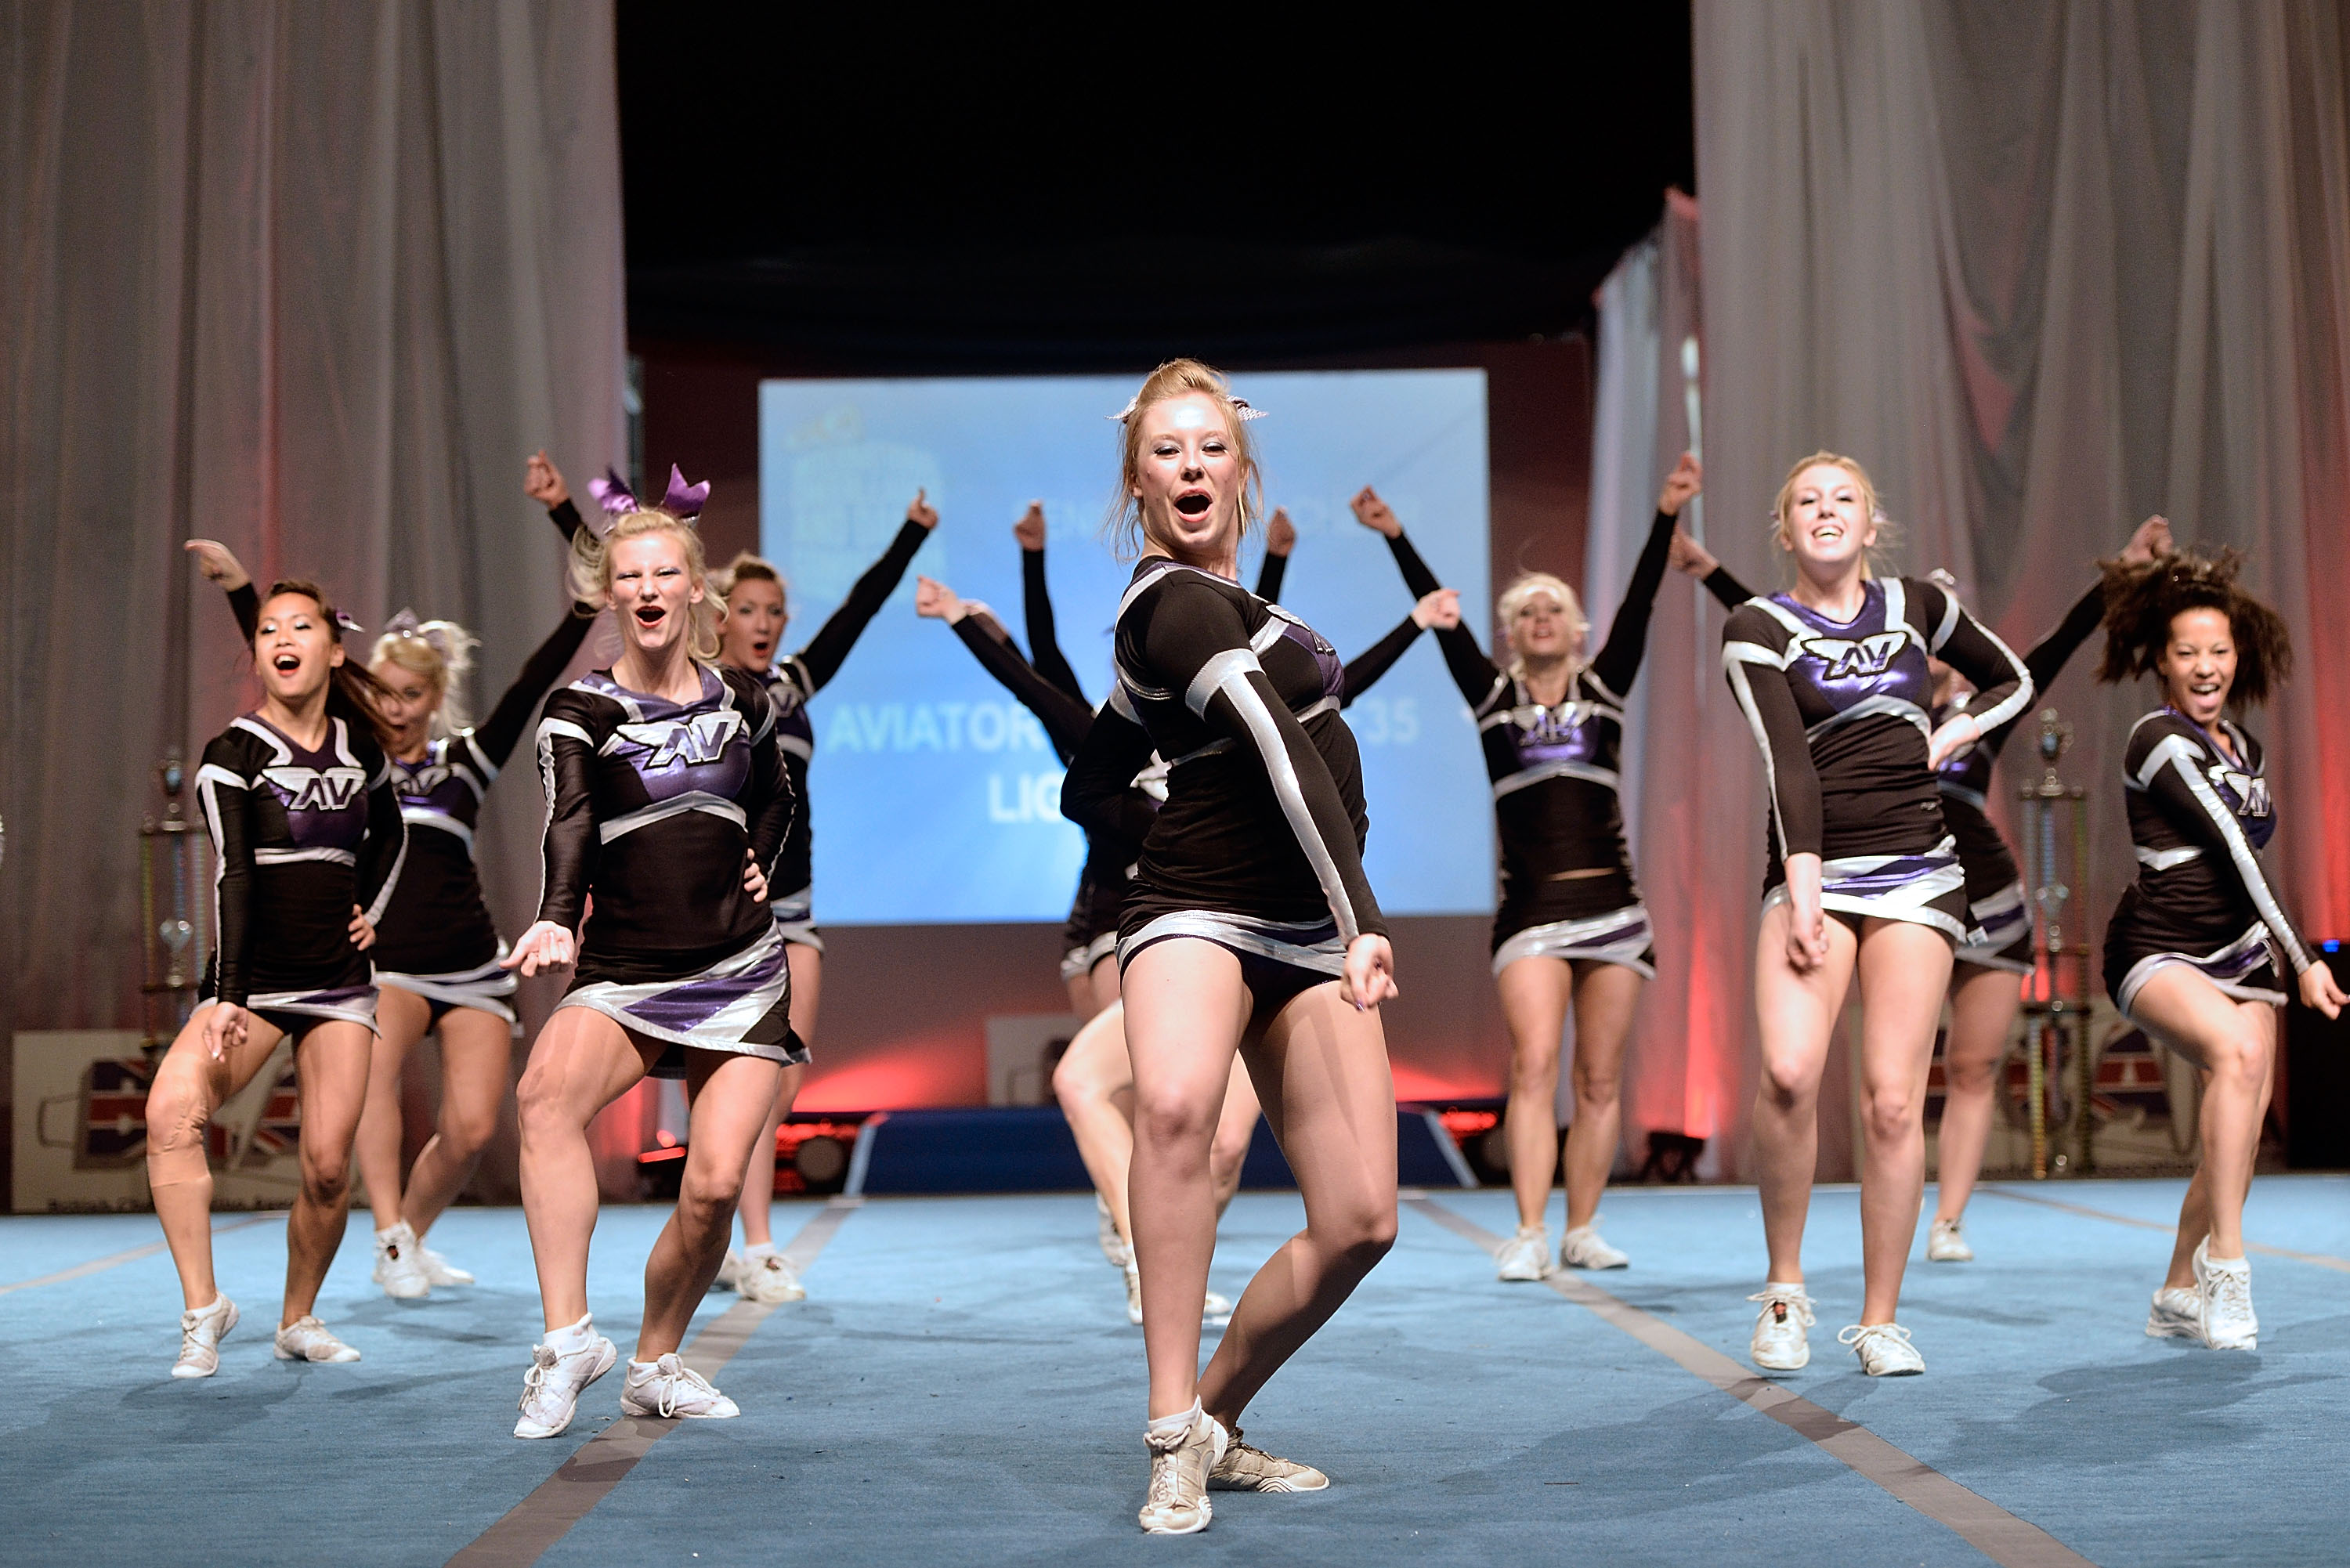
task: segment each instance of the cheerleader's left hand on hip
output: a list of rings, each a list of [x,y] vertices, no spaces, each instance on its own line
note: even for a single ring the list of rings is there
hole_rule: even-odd
[[[1356,937],[1347,948],[1341,992],[1360,1011],[1374,1008],[1385,1000],[1400,996],[1394,977],[1394,959],[1390,944],[1385,937],[1368,933]]]
[[[353,946],[360,950],[366,950],[373,946],[377,940],[377,930],[358,905],[352,907],[353,917],[347,929]]]

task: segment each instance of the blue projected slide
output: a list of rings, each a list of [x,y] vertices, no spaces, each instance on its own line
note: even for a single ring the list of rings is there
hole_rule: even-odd
[[[1019,550],[1009,530],[1033,498],[1046,505],[1048,576],[1062,649],[1096,706],[1109,688],[1110,624],[1131,566],[1116,561],[1101,535],[1118,471],[1118,426],[1107,418],[1131,396],[1135,377],[893,380],[768,380],[760,387],[762,546],[790,584],[786,650],[802,646],[895,535],[915,490],[925,490],[943,520],[837,677],[811,704],[818,742],[811,774],[816,917],[830,924],[1059,920],[1066,916],[1084,855],[1082,836],[1057,813],[1061,769],[1037,722],[984,672],[946,625],[913,614],[914,575],[928,575],[989,606],[1024,649]],[[1271,505],[1285,506],[1299,533],[1280,598],[1350,659],[1394,627],[1412,607],[1384,540],[1353,521],[1347,498],[1368,483],[1390,501],[1473,628],[1488,622],[1486,379],[1477,370],[1260,374],[1235,378],[1235,389],[1268,415],[1253,423]],[[1490,799],[1473,726],[1431,637],[1424,635],[1383,680],[1346,712],[1363,749],[1370,830],[1367,867],[1384,909],[1395,914],[1474,913],[1494,907]],[[1253,587],[1260,545],[1245,550],[1243,579]]]

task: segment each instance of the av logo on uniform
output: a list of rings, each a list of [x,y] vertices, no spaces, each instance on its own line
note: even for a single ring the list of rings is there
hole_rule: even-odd
[[[2267,818],[2272,813],[2272,799],[2265,777],[2251,775],[2216,763],[2208,767],[2209,775],[2215,785],[2240,804],[2240,815],[2256,818]]]
[[[675,765],[700,766],[720,761],[730,740],[744,727],[741,712],[728,709],[674,721],[621,724],[618,732],[622,740],[650,752],[644,766],[649,772]]]
[[[1823,679],[1830,680],[1883,675],[1909,639],[1904,631],[1889,631],[1872,634],[1858,640],[1816,636],[1806,639],[1803,651],[1828,665]]]
[[[289,765],[265,768],[264,777],[281,796],[288,811],[313,812],[337,812],[344,809],[364,792],[367,775],[358,767],[338,767],[322,770]]]

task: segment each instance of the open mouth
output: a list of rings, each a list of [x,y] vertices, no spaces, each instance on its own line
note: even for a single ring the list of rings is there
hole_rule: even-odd
[[[650,628],[660,623],[666,617],[666,609],[659,605],[640,605],[632,612],[639,627]]]
[[[2218,695],[2221,689],[2220,683],[2216,680],[2191,682],[2189,688],[2189,695],[2199,698],[2207,698]]]
[[[1212,507],[1212,496],[1202,491],[1189,491],[1176,498],[1173,504],[1176,510],[1187,518],[1196,519],[1204,516]]]
[[[293,673],[300,668],[301,660],[298,655],[289,652],[276,655],[272,660],[272,667],[280,673]]]

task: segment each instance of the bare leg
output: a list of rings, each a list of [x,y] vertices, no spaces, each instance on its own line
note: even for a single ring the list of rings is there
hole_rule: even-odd
[[[1235,1196],[1261,1113],[1259,1099],[1244,1062],[1236,1056],[1231,1073],[1222,1111],[1211,1146],[1210,1167],[1219,1218]]]
[[[1862,1324],[1897,1322],[1899,1292],[1920,1209],[1924,1180],[1923,1101],[1931,1062],[1936,1023],[1950,976],[1952,944],[1940,931],[1911,921],[1866,920],[1859,946],[1858,969],[1864,1008],[1857,1079],[1863,1098],[1861,1195],[1865,1287]]]
[[[1505,1116],[1505,1137],[1510,1153],[1512,1183],[1522,1229],[1543,1226],[1559,1152],[1556,1106],[1559,1048],[1573,986],[1573,971],[1564,960],[1532,956],[1509,963],[1496,981],[1512,1042],[1509,1091]]]
[[[319,1289],[347,1230],[350,1158],[368,1091],[375,1032],[358,1023],[333,1021],[312,1027],[296,1044],[296,1073],[301,1111],[299,1157],[303,1185],[288,1217],[286,1283],[281,1327],[311,1314]]]
[[[513,1030],[506,1019],[475,1008],[457,1007],[445,1013],[438,1031],[442,1065],[441,1100],[434,1136],[418,1155],[400,1203],[400,1214],[420,1239],[469,1181],[482,1151],[495,1134],[499,1114],[512,1079]]]
[[[1620,1079],[1627,1042],[1644,982],[1638,972],[1617,964],[1585,961],[1573,966],[1576,1045],[1573,1068],[1576,1112],[1565,1144],[1566,1226],[1571,1230],[1592,1223],[1620,1144]]]
[[[193,1311],[212,1305],[219,1294],[213,1266],[210,1208],[213,1186],[206,1148],[208,1122],[221,1104],[251,1083],[283,1037],[282,1033],[256,1015],[251,1017],[246,1042],[224,1063],[213,1062],[201,1038],[206,1008],[199,1008],[173,1042],[153,1078],[147,1104],[148,1147],[146,1159],[151,1199],[182,1283],[185,1308]]]
[[[640,1080],[662,1052],[659,1042],[632,1038],[617,1022],[589,1008],[559,1007],[541,1031],[517,1090],[521,1139],[520,1171],[523,1201],[541,1292],[546,1329],[564,1329],[588,1314],[586,1278],[590,1241],[598,1215],[598,1189],[586,1128],[596,1115]]]
[[[1120,974],[1116,956],[1114,952],[1095,962],[1087,978],[1092,995],[1091,1012],[1104,1011],[1119,1000],[1121,992]]]
[[[368,1196],[376,1231],[392,1230],[402,1218],[401,1147],[403,1135],[401,1081],[405,1061],[430,1027],[430,1006],[423,998],[389,985],[380,988],[377,1012],[379,1033],[371,1036],[369,1065],[363,1108],[353,1151]]]
[[[1820,1083],[1832,1034],[1856,962],[1857,943],[1851,930],[1832,916],[1825,921],[1829,949],[1825,962],[1805,974],[1794,970],[1786,957],[1787,906],[1783,902],[1765,910],[1758,935],[1755,987],[1762,1059],[1754,1113],[1754,1137],[1761,1199],[1769,1256],[1769,1282],[1802,1283],[1801,1248],[1817,1158],[1817,1104]]]
[[[690,1050],[687,1054],[689,1079],[693,1090],[688,1148],[678,1205],[652,1247],[645,1269],[646,1303],[635,1359],[648,1363],[679,1348],[695,1308],[713,1282],[729,1238],[751,1144],[776,1104],[781,1064],[764,1058],[732,1053]]]
[[[1114,1003],[1082,1025],[1055,1067],[1052,1085],[1094,1186],[1108,1207],[1118,1233],[1132,1241],[1128,1196],[1129,1168],[1134,1147],[1134,1128],[1115,1097],[1134,1085],[1134,1074],[1124,1033],[1124,1009]]]
[[[2253,1172],[2273,1064],[2277,1011],[2270,1004],[2235,1002],[2189,966],[2175,964],[2158,968],[2138,991],[2131,1010],[2134,1017],[2200,1067],[2206,1075],[2200,1113],[2201,1162],[2181,1214],[2179,1250],[2191,1254],[2190,1228],[2208,1231],[2208,1256],[2229,1261],[2242,1257],[2241,1211]],[[2175,1255],[2172,1273],[2178,1276],[2183,1261]]]
[[[1147,1413],[1155,1417],[1188,1411],[1200,1395],[1199,1352],[1201,1315],[1218,1218],[1210,1172],[1210,1149],[1230,1078],[1231,1062],[1253,1008],[1238,961],[1228,951],[1201,939],[1178,938],[1156,943],[1136,955],[1124,976],[1125,1029],[1136,1081],[1136,1110],[1129,1196],[1133,1241],[1140,1272],[1149,1388]]]
[[[803,1065],[790,1064],[783,1066],[777,1092],[762,1136],[753,1142],[738,1206],[745,1243],[749,1246],[772,1246],[772,1210],[776,1165],[776,1130],[790,1111],[806,1075]],[[822,980],[822,951],[796,941],[786,945],[786,958],[790,974],[788,1014],[791,1030],[805,1044],[814,1043]]]
[[[1229,1428],[1268,1379],[1332,1315],[1392,1245],[1398,1227],[1394,1094],[1378,1012],[1356,1010],[1332,982],[1300,992],[1272,1020],[1260,1039],[1244,1046],[1254,1079],[1264,1086],[1265,1107],[1298,1180],[1307,1224],[1259,1269],[1245,1291],[1199,1386],[1203,1407]]]
[[[2019,977],[2011,972],[1963,964],[1956,966],[1951,989],[1951,1022],[1945,1047],[1946,1093],[1938,1141],[1938,1221],[1960,1220],[1981,1171],[1995,1106],[1995,1075],[2021,1003]]]

